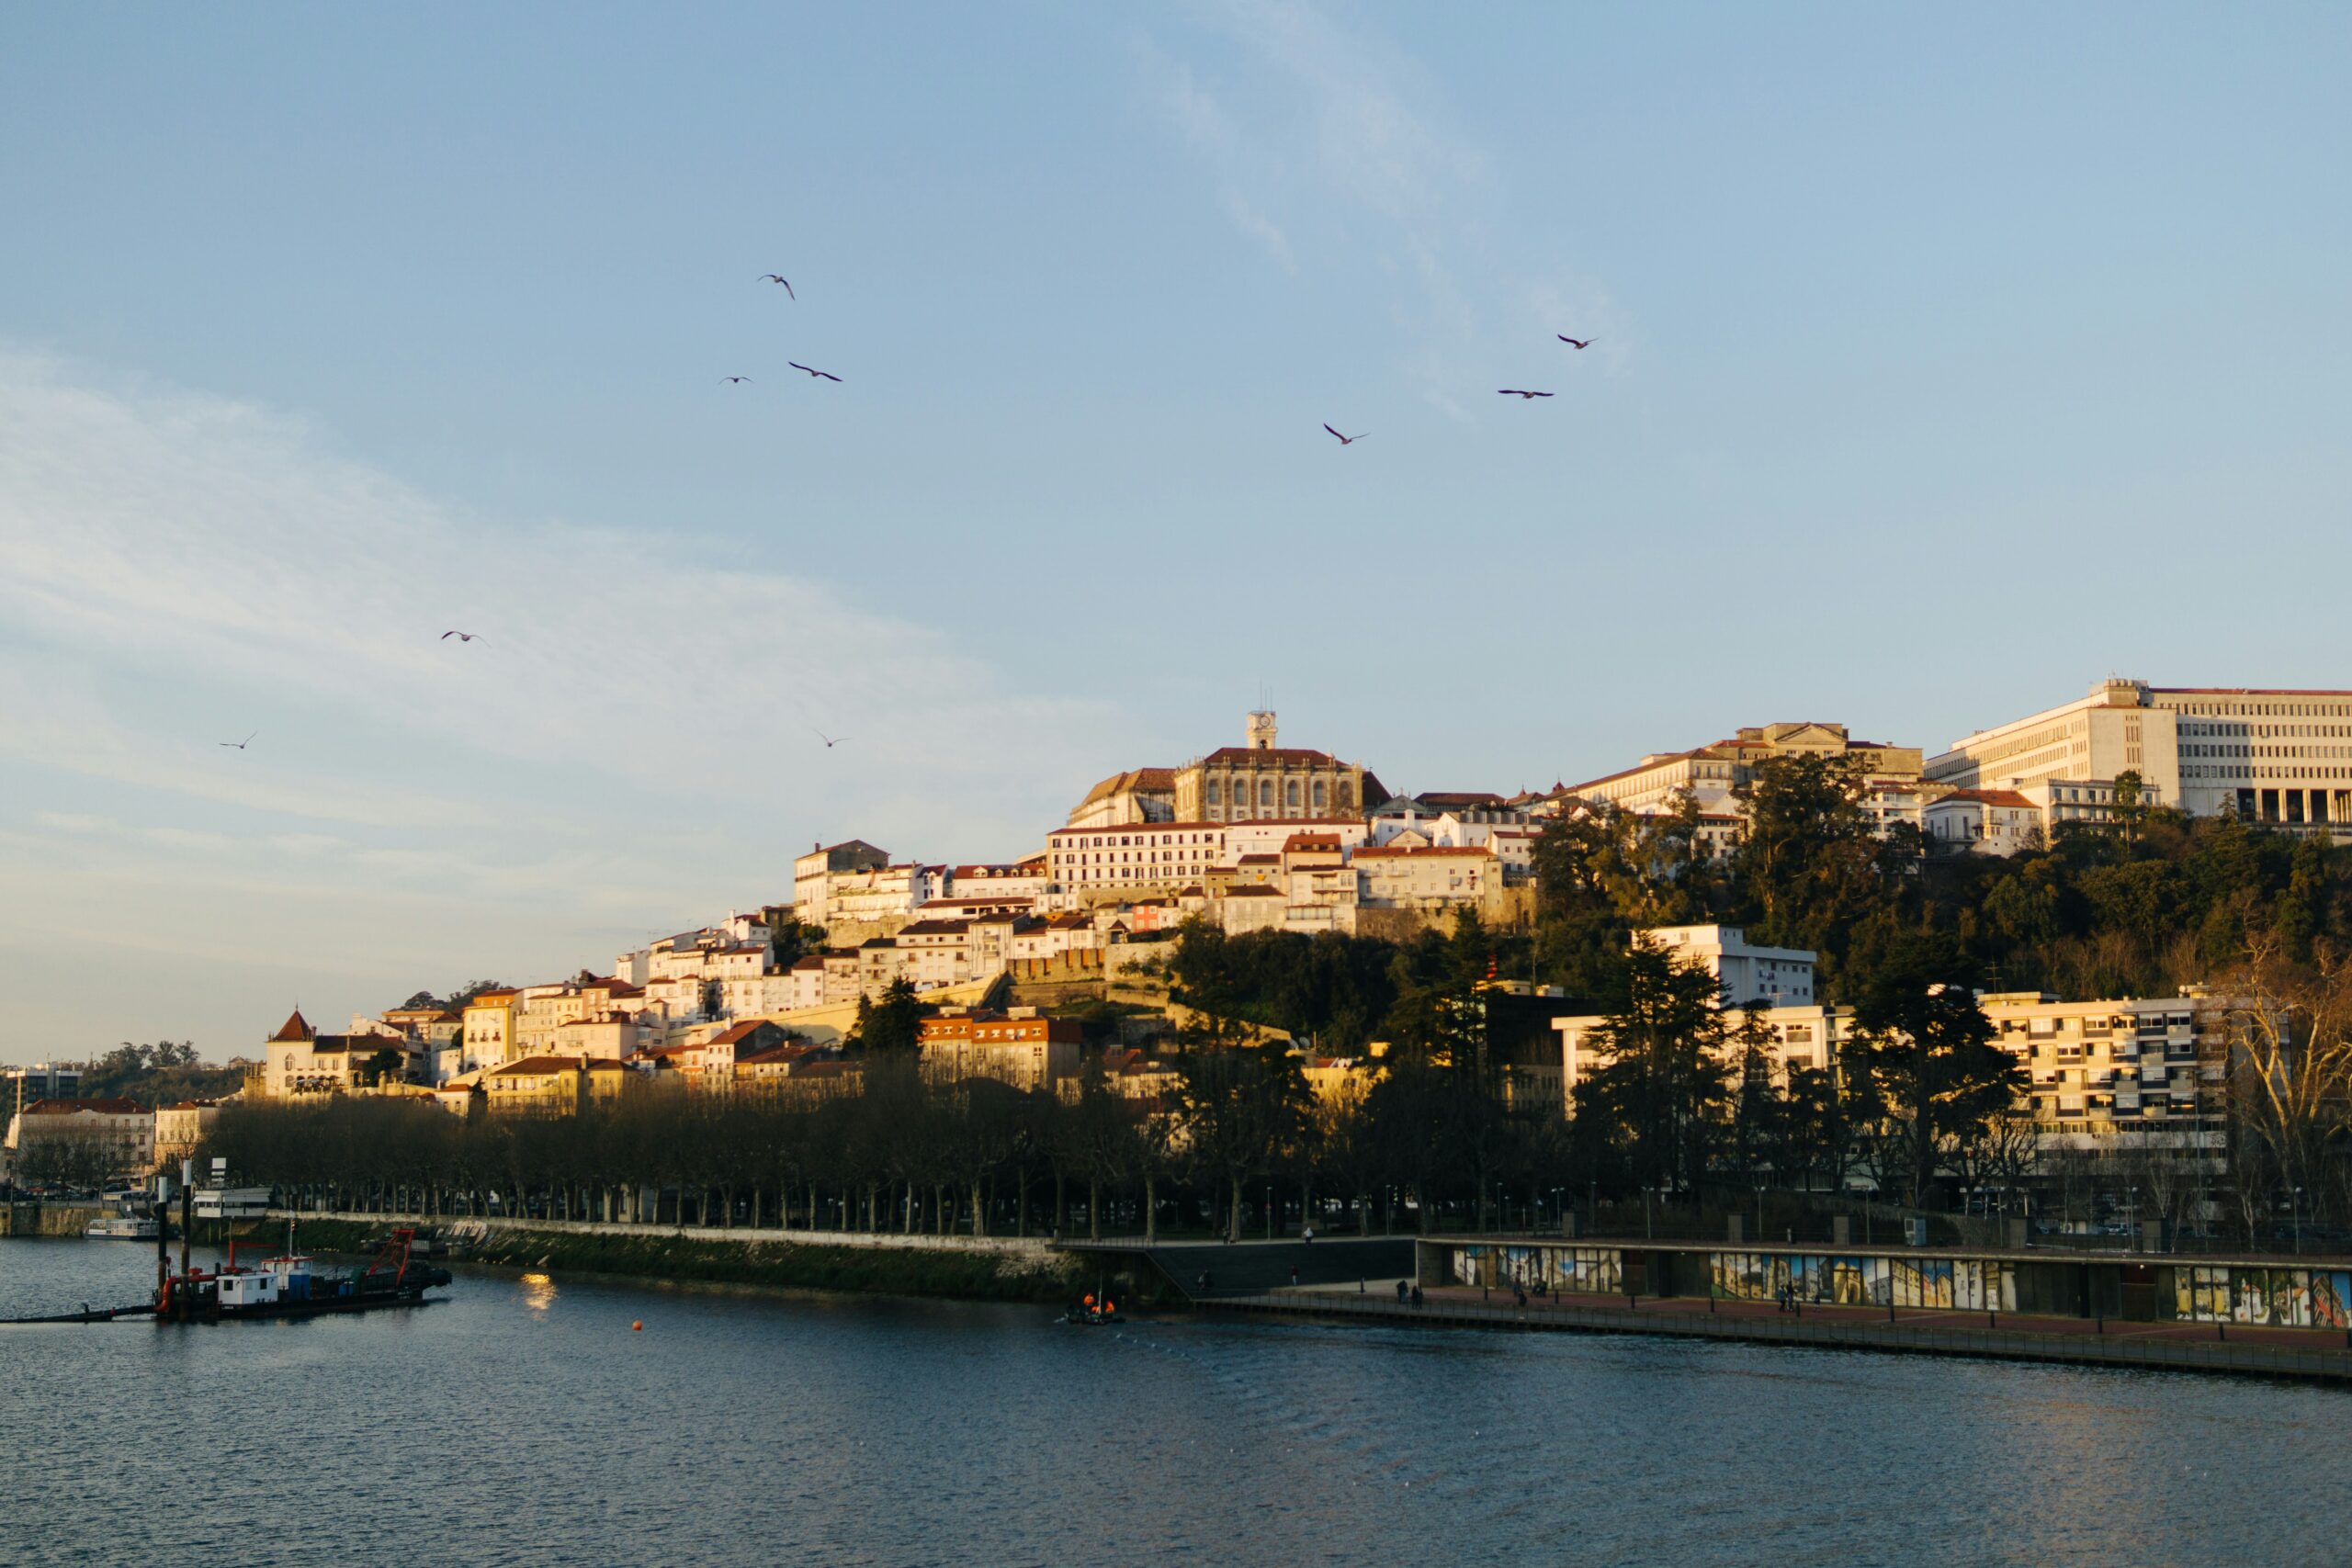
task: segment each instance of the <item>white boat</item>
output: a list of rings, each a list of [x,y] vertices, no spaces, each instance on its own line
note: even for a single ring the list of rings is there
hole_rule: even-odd
[[[85,1237],[92,1239],[119,1239],[153,1241],[158,1237],[158,1224],[153,1218],[118,1214],[104,1217],[92,1223],[85,1231]]]

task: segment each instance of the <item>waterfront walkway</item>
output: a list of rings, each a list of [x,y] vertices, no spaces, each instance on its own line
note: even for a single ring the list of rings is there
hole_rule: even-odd
[[[2339,1331],[2164,1322],[2132,1322],[1927,1309],[1812,1305],[1784,1314],[1772,1303],[1581,1295],[1533,1298],[1522,1309],[1508,1292],[1454,1286],[1430,1289],[1420,1308],[1396,1302],[1393,1283],[1385,1295],[1306,1288],[1203,1300],[1202,1307],[1256,1314],[1544,1331],[1638,1333],[1779,1344],[2112,1366],[2227,1372],[2352,1382],[2352,1336]]]

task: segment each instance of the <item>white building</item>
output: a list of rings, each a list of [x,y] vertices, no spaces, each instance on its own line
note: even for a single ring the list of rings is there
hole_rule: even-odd
[[[2086,698],[1968,736],[1925,765],[1928,782],[1962,787],[2024,788],[2047,780],[2111,781],[2124,772],[2136,773],[2159,803],[2177,805],[2193,816],[2233,812],[2243,819],[2343,834],[2352,818],[2352,690],[2169,688],[2112,678],[2094,685]]]
[[[1227,827],[1223,823],[1205,821],[1168,821],[1111,828],[1061,829],[1047,834],[1047,871],[1054,885],[1064,892],[1080,896],[1170,889],[1202,880],[1211,868],[1226,862]]]
[[[1925,808],[1925,831],[1931,845],[2005,857],[2048,842],[2040,812],[2026,795],[2015,790],[1962,788],[1942,796]]]
[[[1635,938],[1667,949],[1679,958],[1700,962],[1718,981],[1725,1006],[1811,1006],[1815,1001],[1815,954],[1812,951],[1762,947],[1747,942],[1743,928],[1711,924],[1653,928],[1635,933]]]

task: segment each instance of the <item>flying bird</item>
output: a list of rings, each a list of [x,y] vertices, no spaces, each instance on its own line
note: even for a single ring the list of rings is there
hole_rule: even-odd
[[[790,367],[800,370],[814,378],[820,378],[839,383],[842,378],[796,362],[787,362]]]
[[[446,640],[451,637],[457,637],[463,642],[469,642],[476,639],[481,634],[476,634],[452,629],[444,633],[438,640]]]
[[[763,276],[762,281],[767,281],[783,286],[786,288],[788,298],[797,301],[797,296],[788,281],[781,276],[772,273]]]
[[[812,726],[812,732],[817,734],[828,749],[831,749],[849,738],[833,738],[826,736],[821,730],[815,729]]]
[[[1554,392],[1509,389],[1498,389],[1498,395],[1517,395],[1524,400],[1537,398],[1549,398],[1554,396]]]
[[[1577,340],[1565,334],[1555,334],[1561,341],[1580,351],[1588,347],[1592,340]]]
[[[220,742],[220,746],[232,749],[244,750],[257,734],[257,730],[243,740],[233,742]]]
[[[730,383],[749,383],[752,378],[742,376],[729,376],[721,378],[725,381]]]
[[[1352,436],[1345,435],[1325,423],[1323,427],[1344,446],[1363,438],[1365,433]]]

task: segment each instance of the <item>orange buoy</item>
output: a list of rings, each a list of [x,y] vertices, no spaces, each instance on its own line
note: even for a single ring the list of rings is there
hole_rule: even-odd
[[[633,1332],[641,1332],[644,1326],[641,1320],[633,1320],[631,1326]]]

